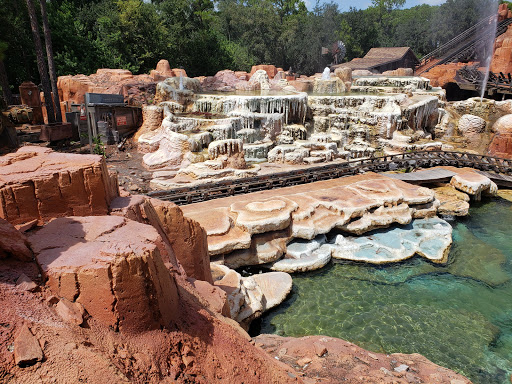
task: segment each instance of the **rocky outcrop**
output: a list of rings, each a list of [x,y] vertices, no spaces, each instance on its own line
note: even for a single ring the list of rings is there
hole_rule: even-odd
[[[173,276],[164,264],[163,257],[168,251],[162,245],[162,240],[153,227],[115,216],[91,216],[59,218],[46,225],[41,229],[30,235],[29,240],[51,291],[59,297],[81,304],[88,314],[103,325],[120,331],[139,332],[170,326],[177,319],[179,310],[179,299],[177,287]]]
[[[280,189],[278,195],[273,191],[266,191],[240,196],[214,200],[210,202],[193,204],[182,207],[185,215],[199,222],[207,231],[209,252],[210,256],[225,261],[231,268],[245,265],[262,264],[276,261],[286,253],[286,244],[294,238],[310,240],[321,234],[325,234],[336,228],[350,231],[354,233],[361,233],[396,223],[407,224],[414,218],[429,217],[435,215],[437,208],[433,191],[374,174],[370,173],[364,175],[326,181]]]
[[[497,120],[492,129],[495,134],[494,135],[489,146],[488,151],[489,155],[503,158],[512,159],[512,113],[504,116]]]
[[[319,269],[325,266],[331,259],[332,251],[332,247],[330,244],[326,244],[326,239],[325,235],[318,235],[314,240],[295,239],[286,245],[285,256],[281,259],[271,265],[271,270],[291,273],[311,271]]]
[[[134,136],[133,139],[136,143],[141,135],[147,132],[155,131],[160,128],[163,118],[163,108],[159,106],[151,105],[142,107],[143,122],[142,126],[139,128]]]
[[[163,229],[170,242],[176,258],[189,276],[197,279],[206,281],[211,283],[212,279],[210,269],[210,261],[208,253],[207,237],[204,229],[195,221],[183,216],[182,210],[173,203],[163,201],[155,199],[151,199],[151,203],[161,223]]]
[[[480,200],[482,193],[490,195],[496,195],[498,189],[495,183],[488,178],[476,172],[475,170],[467,168],[455,168],[457,174],[451,178],[450,184],[460,191],[467,193],[476,200]]]
[[[0,295],[2,303],[0,314],[0,343],[7,347],[0,349],[0,373],[3,380],[30,383],[40,382],[42,377],[67,383],[85,382],[94,383],[162,382],[193,383],[231,383],[244,382],[249,384],[270,383],[302,383],[300,376],[295,370],[283,364],[252,344],[249,335],[234,321],[218,314],[205,298],[181,275],[174,275],[179,293],[179,308],[172,331],[165,328],[134,334],[130,332],[118,332],[86,313],[83,329],[55,307],[56,301],[67,303],[67,299],[58,300],[48,288],[33,293],[24,291],[13,284],[13,278],[22,272],[33,278],[39,273],[35,263],[22,263],[8,259],[0,262]],[[126,311],[126,315],[131,318],[130,308],[121,306],[117,309]],[[95,294],[94,286],[89,285],[90,294]],[[130,273],[146,271],[128,269]],[[18,361],[26,361],[27,364],[16,365]],[[18,355],[20,359],[16,362],[12,355]],[[76,301],[72,307],[80,307]]]
[[[43,353],[36,337],[32,333],[26,324],[24,324],[21,329],[14,341],[14,358],[16,364],[22,367],[26,367],[34,364],[39,361],[43,360]]]
[[[458,128],[462,135],[472,140],[479,140],[480,134],[484,132],[486,127],[486,121],[480,117],[475,115],[465,114],[459,119]]]
[[[491,63],[490,71],[497,73],[501,72],[506,74],[512,72],[512,66],[510,62],[512,57],[512,28],[509,26],[506,32],[502,34],[496,38],[494,48],[494,52]]]
[[[265,71],[269,79],[273,79],[277,74],[280,71],[273,65],[254,65],[256,66],[252,66],[250,74],[251,78],[257,71]]]
[[[431,85],[434,87],[445,87],[449,83],[455,83],[455,77],[458,70],[467,65],[475,64],[473,63],[450,63],[448,64],[437,65],[427,72],[421,74],[421,76],[426,78],[430,80]]]
[[[180,208],[173,203],[145,197],[145,196],[136,195],[134,196],[120,197],[114,200],[110,207],[111,215],[121,216],[142,223],[151,225],[156,229],[163,240],[171,250],[172,254],[169,260],[163,259],[177,269],[182,267],[188,277],[212,283],[206,237],[206,231],[195,221],[184,217]]]
[[[386,71],[382,73],[382,75],[387,76],[398,76],[402,77],[407,76],[413,76],[414,74],[414,70],[411,68],[399,68],[395,70]]]
[[[318,78],[314,80],[313,92],[319,94],[338,94],[343,93],[347,91],[345,83],[338,77],[336,76],[329,79]]]
[[[32,261],[33,255],[26,237],[7,221],[0,218],[0,260],[8,257],[12,257],[21,261]]]
[[[190,144],[186,135],[174,132],[163,127],[158,130],[144,133],[139,137],[139,145],[143,145],[151,150],[151,153],[146,153],[143,157],[143,163],[147,168],[152,170],[167,167],[179,167],[183,161],[185,156],[190,150]]]
[[[187,77],[186,71],[181,68],[175,68],[171,69],[169,62],[164,59],[162,59],[158,62],[155,70],[150,71],[150,76],[156,81],[162,81],[168,78],[173,77],[177,77],[181,76],[183,77]]]
[[[348,383],[375,383],[390,384],[431,383],[456,384],[471,384],[468,379],[445,368],[440,367],[422,356],[417,354],[385,354],[369,352],[349,342],[331,337],[319,336],[308,336],[300,338],[283,337],[276,335],[260,335],[255,338],[256,346],[261,347],[272,356],[290,366],[298,368],[304,376],[305,382],[339,383],[341,378]]]
[[[269,76],[265,70],[260,69],[251,74],[251,76],[249,80],[249,85],[252,86],[259,85],[259,89],[264,90],[269,90],[270,88]]]
[[[57,83],[62,102],[81,104],[85,102],[85,93],[99,93],[124,95],[127,102],[131,105],[138,105],[147,104],[148,100],[154,99],[156,83],[153,77],[146,74],[138,75],[133,75],[130,71],[122,69],[107,69],[103,68],[97,70],[97,72],[88,76],[81,74],[73,76],[59,76]]]
[[[251,321],[261,316],[266,311],[280,304],[287,296],[292,288],[292,279],[289,274],[282,272],[272,272],[253,275],[254,276],[243,277],[237,272],[225,266],[212,264],[212,273],[214,277],[214,284],[226,292],[229,305],[231,318],[235,320],[247,329]]]
[[[469,214],[470,200],[469,196],[465,193],[457,190],[451,185],[445,185],[447,186],[433,188],[436,198],[440,203],[438,210],[439,215],[463,216],[467,216]]]
[[[103,157],[96,155],[78,155],[54,152],[47,148],[25,146],[14,153],[0,158],[0,217],[15,225],[19,225],[35,221],[40,225],[54,218],[67,216],[102,215],[107,214],[110,202],[119,194],[116,176],[109,174]]]

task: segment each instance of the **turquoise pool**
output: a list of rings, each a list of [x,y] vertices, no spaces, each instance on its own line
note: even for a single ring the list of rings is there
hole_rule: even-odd
[[[510,228],[512,221],[512,202],[497,198],[471,208],[469,217],[450,222],[453,226],[453,243],[448,264],[441,266],[433,264],[418,256],[409,261],[381,267],[352,263],[335,263],[317,272],[294,275],[294,286],[291,296],[280,307],[264,316],[259,324],[261,333],[275,333],[287,336],[299,336],[321,334],[348,340],[372,351],[390,353],[420,353],[436,363],[454,370],[481,384],[508,383],[512,369],[512,235]]]

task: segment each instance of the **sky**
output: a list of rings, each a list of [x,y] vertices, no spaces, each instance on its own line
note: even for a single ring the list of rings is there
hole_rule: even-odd
[[[360,9],[364,9],[371,5],[371,0],[333,0],[333,2],[337,3],[341,11],[349,11],[350,7],[354,7]],[[445,0],[407,0],[404,8],[409,8],[418,5],[422,4],[437,5],[441,4],[445,2]],[[306,5],[308,9],[312,9],[316,4],[316,0],[305,0]],[[323,1],[319,1],[322,3]]]

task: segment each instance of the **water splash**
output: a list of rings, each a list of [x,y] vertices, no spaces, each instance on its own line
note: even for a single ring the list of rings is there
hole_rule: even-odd
[[[327,67],[326,67],[323,72],[322,75],[322,80],[329,80],[330,78],[330,69]]]
[[[498,13],[497,15],[498,4],[498,0],[493,0],[491,8],[495,10],[488,18],[489,22],[484,25],[481,32],[484,37],[482,47],[482,52],[480,52],[480,64],[485,68],[484,75],[480,89],[480,100],[482,103],[486,88],[489,77],[489,72],[492,59],[494,51],[493,49],[496,35]],[[481,14],[489,14],[488,8],[484,9],[483,8],[479,10]]]

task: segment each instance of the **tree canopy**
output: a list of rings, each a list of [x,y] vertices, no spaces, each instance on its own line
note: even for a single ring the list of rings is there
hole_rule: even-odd
[[[318,3],[309,11],[302,0],[42,0],[46,2],[52,34],[57,74],[92,74],[99,68],[124,68],[136,73],[148,73],[161,58],[168,59],[172,67],[185,67],[189,76],[212,75],[222,69],[247,70],[254,64],[271,64],[305,74],[319,73],[332,57],[321,55],[322,47],[330,48],[335,41],[342,40],[347,48],[346,60],[363,56],[371,47],[390,46],[410,46],[417,56],[421,57],[474,24],[492,11],[493,0],[448,0],[440,6],[422,5],[403,10],[404,0],[372,0],[372,5],[363,11],[354,8],[342,13],[335,3]],[[24,80],[39,81],[26,6],[22,0],[0,0],[0,45],[11,87],[16,87]]]

